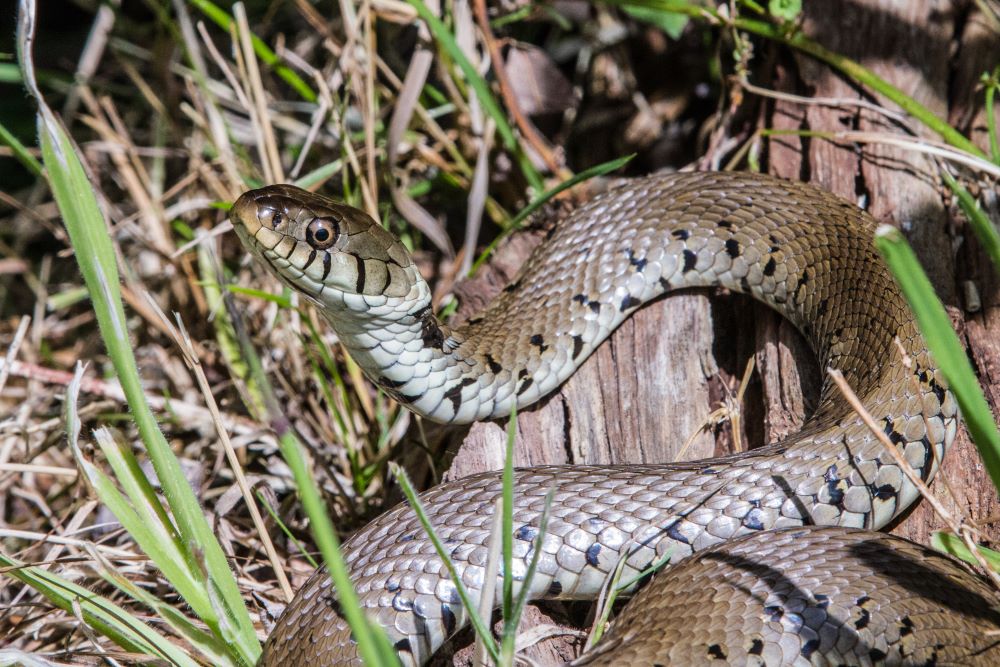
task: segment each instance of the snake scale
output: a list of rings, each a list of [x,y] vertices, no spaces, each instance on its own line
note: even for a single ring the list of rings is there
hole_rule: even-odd
[[[517,278],[479,315],[452,329],[432,313],[430,291],[401,242],[358,210],[291,186],[275,185],[243,194],[230,215],[243,244],[284,282],[317,303],[349,353],[378,386],[413,411],[437,422],[463,423],[501,417],[550,393],[637,307],[668,291],[689,287],[721,286],[750,295],[778,310],[804,334],[824,367],[839,369],[906,460],[926,480],[934,474],[957,429],[957,406],[931,359],[900,292],[871,244],[876,222],[854,205],[808,185],[751,173],[683,173],[635,179],[580,206],[534,252]],[[549,466],[515,471],[514,589],[523,585],[547,491],[554,486],[555,498],[531,590],[532,598],[592,599],[622,558],[625,582],[666,554],[673,564],[636,596],[601,643],[575,664],[1000,664],[1000,619],[992,590],[950,558],[877,531],[915,501],[918,491],[828,380],[814,413],[798,434],[749,452],[683,464],[615,466]],[[354,584],[369,615],[385,628],[404,663],[421,664],[467,620],[452,583],[410,509],[403,504],[376,519],[343,545]],[[292,601],[266,643],[263,665],[317,665],[360,663],[348,627],[339,615],[327,574],[319,570]],[[487,583],[483,581],[493,504],[501,491],[500,473],[486,473],[437,486],[421,499],[476,604]]]

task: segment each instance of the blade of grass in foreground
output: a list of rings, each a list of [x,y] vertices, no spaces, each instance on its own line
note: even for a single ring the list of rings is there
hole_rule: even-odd
[[[474,274],[496,249],[501,241],[518,229],[526,218],[555,196],[579,183],[594,177],[608,174],[622,167],[634,158],[636,154],[631,154],[626,156],[597,165],[581,172],[541,194],[533,200],[513,218],[507,224],[502,233],[496,237],[474,262],[469,272],[470,277]]]
[[[78,607],[87,624],[126,650],[160,659],[168,664],[180,667],[198,667],[199,663],[191,658],[171,641],[153,630],[149,625],[115,604],[79,585],[39,567],[29,566],[0,553],[0,566],[4,575],[15,578],[40,593],[54,605],[70,614],[75,613],[74,606]]]
[[[938,550],[956,557],[978,567],[980,563],[969,549],[966,543],[958,536],[951,533],[935,532],[931,538],[931,545]],[[1000,572],[1000,553],[986,547],[978,546],[977,550],[989,566],[996,572]]]
[[[433,35],[452,59],[459,65],[469,85],[473,88],[480,103],[485,111],[494,121],[505,148],[513,153],[526,180],[537,192],[543,190],[544,184],[540,175],[519,143],[508,121],[505,113],[495,99],[489,86],[469,60],[458,44],[450,29],[427,6],[422,0],[407,0],[425,22]]]
[[[292,472],[303,508],[310,521],[311,532],[327,566],[340,603],[340,608],[352,631],[360,657],[367,667],[388,667],[400,664],[397,655],[381,627],[369,620],[361,606],[349,576],[347,566],[340,548],[340,543],[315,480],[304,455],[305,448],[296,435],[288,419],[280,409],[272,388],[256,351],[250,341],[241,317],[229,292],[224,292],[224,302],[245,362],[261,395],[270,425],[277,435],[280,453]]]
[[[397,464],[390,462],[390,469],[397,480],[411,508],[416,515],[425,533],[431,541],[438,555],[444,563],[463,605],[464,611],[477,635],[483,642],[494,664],[498,664],[500,657],[500,652],[486,622],[476,613],[477,605],[472,604],[470,596],[454,563],[448,555],[448,551],[436,533],[424,508],[406,472]],[[484,586],[489,584],[484,582]]]
[[[197,498],[185,478],[175,455],[166,441],[146,400],[138,374],[121,298],[115,253],[105,220],[95,197],[95,188],[90,182],[72,143],[62,125],[46,104],[35,82],[30,44],[34,34],[35,0],[21,0],[18,27],[18,55],[26,85],[39,105],[38,126],[42,155],[50,186],[63,219],[94,307],[101,334],[127,400],[140,435],[156,471],[176,523],[168,528],[178,532],[177,544],[184,554],[184,563],[189,569],[205,569],[212,590],[205,592],[213,602],[204,621],[246,665],[254,663],[260,652],[260,644],[229,563],[203,513]]]
[[[935,360],[938,364],[958,402],[968,430],[981,456],[995,487],[1000,490],[1000,436],[991,411],[984,397],[964,349],[953,329],[949,318],[911,248],[899,230],[887,225],[880,225],[876,232],[875,242],[900,286],[916,318],[919,327]]]
[[[956,197],[960,207],[968,219],[980,243],[991,259],[995,270],[1000,271],[1000,233],[979,207],[976,201],[966,188],[961,184],[946,170],[942,168],[941,175]]]

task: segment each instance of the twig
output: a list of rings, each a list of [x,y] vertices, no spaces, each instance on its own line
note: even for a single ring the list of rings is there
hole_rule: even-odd
[[[980,553],[976,545],[972,541],[968,531],[975,530],[961,519],[956,519],[930,490],[918,474],[875,421],[848,384],[841,371],[830,368],[827,372],[848,403],[870,431],[885,448],[903,472],[941,518],[955,534],[961,536],[984,572],[988,575],[995,585],[1000,589],[1000,573],[993,571]]]
[[[507,108],[525,139],[536,153],[540,156],[552,173],[562,175],[562,168],[545,141],[531,122],[523,113],[515,95],[506,71],[503,59],[489,23],[485,0],[474,0],[473,4],[476,21],[482,33],[505,104]]]

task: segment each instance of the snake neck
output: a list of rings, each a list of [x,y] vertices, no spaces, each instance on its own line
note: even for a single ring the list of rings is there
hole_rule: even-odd
[[[642,304],[676,289],[719,286],[750,295],[780,312],[801,330],[819,357],[820,367],[840,369],[862,400],[891,386],[909,386],[903,358],[914,360],[913,373],[934,378],[935,370],[892,279],[871,245],[874,222],[837,197],[795,184],[749,175],[731,175],[707,184],[701,173],[637,180],[626,188],[599,196],[570,215],[526,262],[519,276],[479,315],[453,330],[432,315],[429,286],[418,278],[408,296],[371,306],[369,297],[360,297],[327,314],[348,350],[373,381],[417,414],[442,423],[461,423],[500,418],[541,398],[562,384],[602,341]],[[851,410],[827,382],[821,396],[819,415],[833,421]],[[870,275],[856,275],[854,266],[875,266]]]

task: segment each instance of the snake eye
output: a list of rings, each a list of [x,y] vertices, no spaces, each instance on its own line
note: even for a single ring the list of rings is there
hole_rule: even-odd
[[[320,250],[330,248],[335,242],[339,234],[339,226],[336,221],[330,218],[316,218],[309,223],[306,229],[306,241],[314,248]]]

